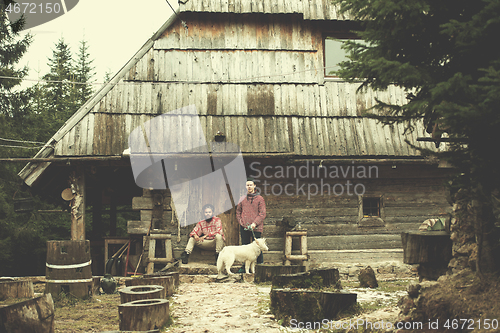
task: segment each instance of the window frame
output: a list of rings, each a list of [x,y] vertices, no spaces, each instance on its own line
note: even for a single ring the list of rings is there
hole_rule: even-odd
[[[323,56],[323,77],[326,79],[340,79],[340,77],[335,75],[331,75],[327,74],[326,61],[327,54],[326,53],[326,40],[330,38],[341,40],[361,40],[361,38],[355,33],[351,31],[345,31],[337,31],[323,32],[322,36]]]
[[[373,195],[366,195],[368,196],[358,195],[358,227],[385,227],[385,207],[383,197],[383,195]],[[364,199],[378,199],[378,206],[379,216],[364,216]]]

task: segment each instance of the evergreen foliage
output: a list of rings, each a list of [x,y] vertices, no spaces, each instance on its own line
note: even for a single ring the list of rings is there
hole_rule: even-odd
[[[86,100],[92,93],[92,89],[84,85],[76,85],[63,82],[39,83],[27,89],[21,89],[20,84],[22,78],[26,76],[28,69],[17,66],[24,53],[28,50],[32,38],[29,34],[24,37],[19,37],[24,21],[9,22],[4,8],[15,1],[3,0],[0,3],[0,76],[10,78],[0,78],[0,157],[30,157],[41,147],[40,143],[29,143],[25,141],[46,142]],[[62,208],[42,201],[40,197],[31,194],[17,174],[26,163],[22,162],[10,163],[0,162],[0,276],[45,275],[46,240],[68,239],[70,234],[70,222],[69,213],[43,213],[38,210],[58,210]],[[48,80],[89,82],[94,75],[89,56],[87,43],[82,41],[76,65],[72,60],[72,56],[67,44],[61,39],[56,45],[53,56],[49,61],[50,72],[42,77]],[[14,207],[17,200],[22,198],[29,198],[33,200],[33,211],[16,212]],[[20,77],[19,81],[9,77]],[[13,148],[5,146],[18,146]]]
[[[358,32],[366,44],[348,42],[345,46],[350,55],[350,60],[342,63],[338,75],[351,82],[361,81],[361,88],[385,89],[390,85],[400,86],[407,92],[408,102],[402,106],[386,104],[380,101],[373,109],[372,116],[387,124],[405,122],[409,130],[413,121],[423,121],[439,146],[441,136],[445,133],[456,141],[449,145],[449,150],[440,154],[442,158],[447,158],[458,170],[452,184],[453,189],[465,188],[476,194],[471,199],[481,203],[475,227],[480,246],[485,246],[482,259],[485,265],[494,270],[499,269],[498,236],[494,232],[496,220],[493,213],[500,187],[500,162],[498,145],[500,138],[500,53],[494,46],[500,34],[500,0],[445,0],[441,1],[425,0],[335,0],[341,7],[341,11],[350,15],[353,19],[361,22],[362,30]]]
[[[76,82],[80,82],[85,84],[77,85],[76,90],[76,99],[79,106],[83,105],[93,94],[93,87],[87,83],[92,83],[92,79],[95,75],[94,69],[96,68],[92,66],[94,60],[90,59],[90,55],[88,51],[88,43],[83,39],[80,43],[78,58],[76,62],[75,72],[76,76]]]

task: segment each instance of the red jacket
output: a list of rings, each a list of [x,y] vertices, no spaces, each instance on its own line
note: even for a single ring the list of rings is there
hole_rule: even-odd
[[[236,211],[236,216],[239,224],[245,228],[255,222],[256,227],[253,231],[263,232],[263,223],[266,216],[266,207],[265,202],[262,196],[258,194],[254,196],[248,195],[241,197],[237,206]]]

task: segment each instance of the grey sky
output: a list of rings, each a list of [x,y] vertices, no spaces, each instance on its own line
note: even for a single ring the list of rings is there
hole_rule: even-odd
[[[47,63],[58,40],[62,37],[70,46],[72,53],[77,56],[80,41],[84,39],[88,42],[90,56],[94,61],[97,82],[102,82],[106,71],[111,71],[114,75],[173,13],[166,0],[147,0],[143,1],[121,0],[80,0],[76,7],[63,16],[29,30],[34,37],[32,44],[23,58],[19,65],[26,65],[30,68],[29,79],[38,79],[49,71]],[[177,9],[177,0],[169,0],[172,5]]]

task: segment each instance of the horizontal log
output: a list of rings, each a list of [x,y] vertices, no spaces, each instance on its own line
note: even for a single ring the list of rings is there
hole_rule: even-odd
[[[324,236],[316,236],[308,237],[308,251],[313,250],[322,250],[373,249],[401,248],[401,236],[397,234],[389,234],[385,235],[381,234],[373,234],[371,235],[346,235]],[[278,238],[266,238],[266,241],[270,250],[284,251],[284,242],[282,237]],[[293,241],[292,245],[292,249],[298,249],[298,241]]]
[[[307,231],[288,231],[287,233],[286,231],[286,236],[292,236],[290,237],[299,236],[307,236]]]
[[[150,229],[151,222],[149,221],[127,221],[127,233],[130,234],[147,234]]]
[[[132,209],[136,210],[140,210],[144,209],[148,210],[152,210],[154,206],[153,198],[151,197],[135,197],[133,198],[132,199]],[[171,210],[170,201],[168,200],[164,200],[163,203],[163,209],[166,210]]]
[[[151,229],[151,234],[148,236],[146,236],[150,238],[148,239],[165,240],[169,240],[172,238],[170,233],[165,233],[165,231],[163,230],[159,230],[153,229],[152,231]]]
[[[165,264],[170,263],[174,261],[173,259],[161,258],[147,258],[146,261],[149,262]]]
[[[303,260],[308,260],[308,256],[306,255],[284,255],[285,259],[294,261],[296,260],[305,261]]]

